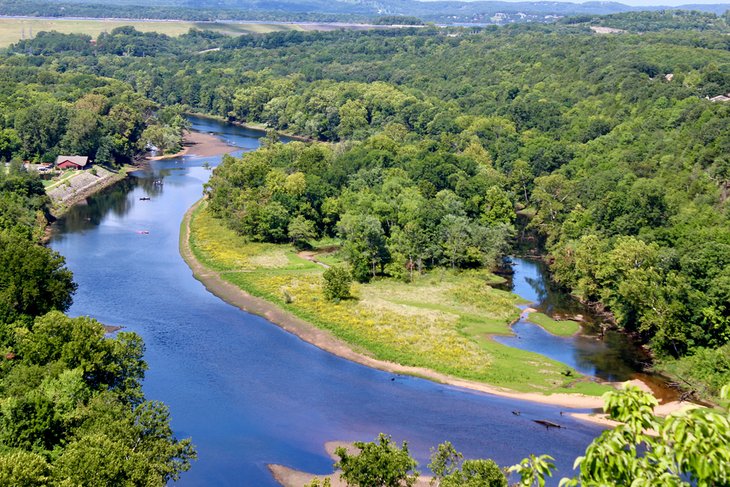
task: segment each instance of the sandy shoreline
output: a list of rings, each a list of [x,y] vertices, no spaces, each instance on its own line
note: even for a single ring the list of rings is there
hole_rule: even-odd
[[[659,404],[654,410],[654,414],[659,417],[665,417],[671,414],[696,408],[703,406],[687,401],[675,401],[677,400]],[[619,423],[608,418],[607,414],[601,413],[570,413],[571,416],[580,420],[589,422],[614,429]],[[637,386],[646,392],[652,392],[646,385],[642,384],[637,380],[630,381],[630,383]]]
[[[181,224],[180,245],[181,255],[193,272],[194,277],[204,284],[207,290],[230,304],[246,311],[263,317],[307,342],[321,349],[357,363],[391,373],[415,376],[441,383],[499,396],[570,408],[591,409],[602,408],[603,402],[600,397],[577,394],[556,393],[551,395],[518,392],[486,384],[453,377],[424,368],[403,365],[376,359],[355,351],[346,343],[324,330],[318,328],[262,299],[251,295],[221,278],[220,274],[205,267],[195,258],[189,245],[190,219],[192,212],[201,204],[201,200],[188,209]]]
[[[148,161],[164,160],[188,155],[192,156],[207,157],[215,156],[230,153],[239,150],[239,147],[232,146],[223,141],[218,137],[212,134],[194,131],[185,131],[183,138],[183,149],[177,153],[157,156],[152,156],[144,158]]]

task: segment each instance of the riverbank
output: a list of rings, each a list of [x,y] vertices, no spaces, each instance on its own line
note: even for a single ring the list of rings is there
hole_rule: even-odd
[[[186,131],[183,135],[183,147],[178,153],[155,156],[149,156],[145,157],[145,161],[155,161],[176,158],[188,155],[190,156],[209,157],[235,152],[238,148],[228,144],[216,136],[212,134],[194,131]]]
[[[89,169],[75,172],[69,176],[49,185],[46,189],[46,193],[51,200],[51,213],[54,218],[61,218],[75,205],[126,178],[129,172],[137,170],[149,161],[168,159],[186,155],[204,157],[211,157],[234,152],[239,148],[226,143],[216,136],[212,134],[194,131],[186,131],[183,138],[183,149],[176,154],[159,156],[148,156],[137,160],[135,165],[126,165],[117,171],[101,166],[96,165]],[[44,241],[48,239],[48,230],[46,230]]]
[[[237,126],[246,129],[258,131],[265,131],[272,128],[263,123],[249,122],[230,121],[219,116],[194,112],[191,112],[187,114],[202,119],[212,120]],[[304,142],[315,142],[317,139],[279,130],[274,131],[279,135],[294,140]]]
[[[355,362],[392,373],[416,376],[442,383],[507,397],[573,408],[597,408],[602,406],[600,394],[611,388],[582,379],[577,372],[568,379],[562,374],[565,366],[536,354],[500,345],[488,338],[490,333],[509,333],[508,325],[520,312],[514,305],[519,300],[516,296],[481,285],[479,290],[492,298],[502,299],[499,303],[489,303],[484,294],[473,295],[472,312],[458,316],[452,306],[455,294],[463,295],[465,289],[443,277],[436,285],[426,281],[421,285],[392,285],[387,282],[357,289],[361,299],[330,305],[319,300],[319,281],[322,267],[272,245],[218,240],[210,243],[220,252],[221,260],[215,263],[196,255],[192,241],[191,223],[204,203],[198,202],[188,210],[181,225],[180,251],[195,276],[209,291],[231,304],[252,313],[262,316],[302,339],[326,351]],[[390,349],[374,336],[355,335],[361,322],[366,322],[364,333],[382,332],[385,338],[400,339],[392,320],[387,326],[378,325],[382,317],[373,310],[374,303],[404,323],[415,326],[408,335],[420,347],[417,354],[408,354],[409,340],[398,341]],[[438,366],[451,359],[459,360],[465,375],[493,378],[492,382],[457,376],[420,364],[431,363]],[[323,305],[335,308],[341,321],[323,322],[315,308]],[[444,300],[440,306],[426,302],[416,303],[414,299],[433,295]],[[492,313],[505,313],[500,320],[493,314],[491,320],[481,318],[491,310],[480,308],[486,300],[493,308]],[[293,310],[285,300],[296,300],[300,306],[310,305],[314,308]],[[480,341],[463,339],[469,332]],[[453,349],[459,350],[456,358],[448,354]],[[236,235],[229,231],[225,238],[235,239]],[[205,231],[226,232],[221,227]],[[450,319],[453,323],[448,327],[442,324]],[[359,316],[361,320],[353,320],[352,315]],[[507,387],[507,383],[523,390]],[[194,238],[202,238],[199,231]],[[258,265],[263,272],[255,272]]]
[[[100,166],[95,166],[91,169],[78,171],[71,176],[46,189],[46,193],[51,200],[51,212],[55,218],[61,217],[73,206],[104,189],[126,178],[131,166],[126,166],[116,171]]]

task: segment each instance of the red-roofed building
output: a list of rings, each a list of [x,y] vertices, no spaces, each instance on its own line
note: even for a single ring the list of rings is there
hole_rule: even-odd
[[[64,169],[81,169],[85,168],[88,163],[88,157],[84,156],[68,156],[62,155],[57,157],[55,164],[57,168]]]

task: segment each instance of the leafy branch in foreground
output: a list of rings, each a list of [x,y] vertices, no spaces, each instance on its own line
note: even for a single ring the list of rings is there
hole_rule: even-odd
[[[730,476],[730,384],[722,388],[721,396],[724,404],[722,409],[696,408],[674,413],[665,418],[658,418],[654,412],[657,402],[654,397],[633,386],[629,386],[620,391],[606,393],[604,409],[609,418],[621,424],[604,432],[588,446],[584,455],[576,459],[574,466],[580,473],[575,478],[562,478],[560,486],[580,486],[621,485],[644,486],[658,485],[669,486],[705,486],[728,485]],[[553,466],[546,461],[549,456],[527,458],[509,470],[521,476],[520,486],[544,485],[545,475],[550,476]]]
[[[416,470],[417,462],[409,454],[406,442],[400,448],[392,441],[390,436],[381,433],[375,442],[355,442],[353,445],[357,451],[350,451],[344,447],[338,447],[334,453],[341,458],[333,467],[342,469],[340,477],[348,486],[365,487],[412,487],[418,480],[421,473]],[[430,481],[430,486],[451,487],[507,487],[506,475],[492,459],[471,459],[463,460],[463,455],[455,449],[450,442],[444,442],[431,451],[431,462],[428,467],[434,474]],[[306,487],[326,487],[331,485],[331,478],[315,479]]]

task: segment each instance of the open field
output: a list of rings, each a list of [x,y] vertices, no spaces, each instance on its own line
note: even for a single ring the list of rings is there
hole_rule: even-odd
[[[344,341],[354,350],[380,360],[429,369],[451,376],[485,383],[521,392],[558,393],[573,392],[596,395],[606,391],[607,387],[588,381],[573,370],[571,379],[563,375],[566,366],[539,355],[497,344],[490,335],[511,333],[509,326],[520,314],[516,305],[522,302],[518,296],[490,287],[501,279],[484,271],[454,272],[437,269],[409,284],[389,279],[380,279],[368,284],[353,284],[352,298],[336,303],[327,302],[321,294],[322,266],[300,257],[292,246],[247,242],[210,215],[204,202],[191,216],[189,241],[195,258],[207,268],[217,272],[222,279],[253,295],[264,299]],[[337,262],[336,254],[325,257],[328,263]]]
[[[530,322],[534,323],[540,326],[550,333],[559,336],[572,336],[580,331],[580,325],[576,322],[571,320],[557,321],[542,313],[536,312],[530,313],[528,318]]]
[[[87,34],[95,38],[102,32],[109,32],[116,27],[125,26],[132,26],[142,32],[156,32],[172,36],[176,36],[186,33],[192,28],[204,30],[211,30],[233,36],[247,34],[294,30],[300,31],[323,30],[329,30],[341,28],[367,28],[368,26],[337,24],[293,23],[240,23],[218,22],[164,21],[152,21],[105,19],[66,19],[0,18],[0,47],[5,47],[20,40],[24,34],[26,38],[41,31],[57,31],[63,33],[80,33]]]

